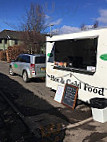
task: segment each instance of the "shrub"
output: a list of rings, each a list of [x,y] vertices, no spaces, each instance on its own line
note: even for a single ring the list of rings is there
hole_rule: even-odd
[[[25,46],[12,46],[14,47],[10,46],[9,46],[6,52],[7,60],[7,62],[11,62],[11,60],[15,60],[19,54],[24,53],[26,53],[26,51],[24,47]]]
[[[0,60],[5,61],[7,60],[6,54],[6,50],[2,50],[4,51],[0,51]]]

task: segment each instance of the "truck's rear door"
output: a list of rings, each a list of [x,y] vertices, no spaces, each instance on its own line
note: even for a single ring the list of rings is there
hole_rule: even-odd
[[[45,77],[46,73],[46,57],[44,56],[39,56],[35,57],[35,71],[36,77]]]

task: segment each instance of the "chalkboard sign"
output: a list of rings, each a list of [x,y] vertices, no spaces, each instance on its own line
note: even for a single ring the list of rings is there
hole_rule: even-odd
[[[78,87],[74,86],[75,85],[66,84],[65,86],[63,95],[62,100],[62,104],[63,104],[73,109],[74,109],[76,101],[78,91]]]

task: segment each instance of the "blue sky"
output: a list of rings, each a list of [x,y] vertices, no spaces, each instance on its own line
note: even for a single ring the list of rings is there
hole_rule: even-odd
[[[25,13],[25,10],[29,8],[31,2],[36,3],[38,3],[42,5],[45,11],[46,16],[46,20],[50,23],[48,24],[54,24],[54,26],[52,28],[53,31],[58,31],[66,33],[76,31],[78,31],[81,25],[84,24],[89,26],[90,27],[96,20],[99,22],[99,26],[107,26],[107,0],[31,0],[33,1],[29,0],[0,0],[0,30],[7,29],[16,30],[13,27],[17,26]]]

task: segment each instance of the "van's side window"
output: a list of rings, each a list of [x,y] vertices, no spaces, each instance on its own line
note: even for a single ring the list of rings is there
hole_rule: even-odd
[[[30,56],[24,55],[23,55],[21,59],[21,62],[30,63]]]
[[[19,55],[15,61],[17,62],[21,62],[22,58],[21,60],[21,54],[20,57]]]

